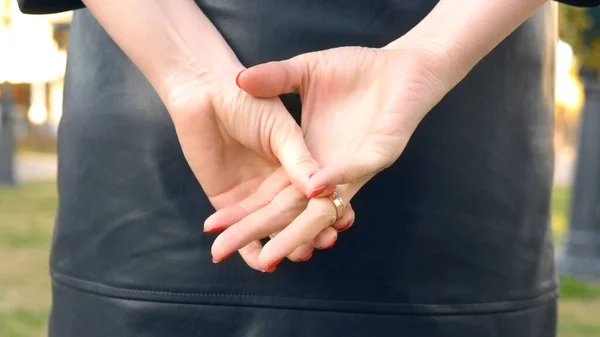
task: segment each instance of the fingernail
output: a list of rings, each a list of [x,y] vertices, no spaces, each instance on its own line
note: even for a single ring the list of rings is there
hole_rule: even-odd
[[[268,270],[262,270],[263,273],[273,273],[276,269],[276,267],[274,267]]]
[[[308,198],[311,199],[321,194],[328,189],[328,186],[323,186],[319,188],[318,188],[311,193]]]
[[[271,273],[276,270],[277,265],[279,265],[283,260],[284,259],[279,259],[281,260],[276,261],[269,266],[268,268],[261,270],[262,272]]]
[[[218,260],[213,257],[212,262],[216,264],[216,263],[223,262],[221,261],[225,260],[233,255],[233,253],[231,253],[227,255],[226,256],[219,260]]]
[[[203,229],[203,232],[207,233],[211,233],[220,232],[228,228],[224,227],[216,227],[218,228],[207,229]]]
[[[310,260],[312,258],[313,254],[311,253],[309,256],[303,259],[300,259],[299,262],[306,262]]]
[[[348,222],[347,222],[341,227],[337,229],[338,232],[342,232],[348,229],[350,226],[352,222],[350,219]]]
[[[337,236],[336,236],[329,245],[323,248],[324,249],[328,249],[332,248],[335,244],[337,240]]]
[[[241,88],[239,84],[239,79],[240,75],[246,70],[243,70],[239,72],[236,77],[236,84],[241,90]]]

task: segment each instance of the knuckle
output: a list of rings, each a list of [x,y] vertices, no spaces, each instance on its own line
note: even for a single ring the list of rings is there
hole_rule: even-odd
[[[248,239],[249,234],[235,229],[234,229],[227,231],[223,232],[222,236],[222,242],[227,243],[228,243],[228,246],[235,246],[236,248],[237,249],[242,247],[244,242]]]
[[[306,208],[307,203],[306,198],[298,193],[295,188],[293,189],[288,189],[281,195],[272,200],[269,206],[272,210],[273,213],[277,214],[278,217],[286,219],[291,218],[298,216],[302,210]]]
[[[320,198],[316,199],[312,199],[311,202],[313,202],[314,220],[324,224],[324,228],[330,226],[336,221],[336,216],[337,216],[335,207],[332,203],[328,198]]]
[[[317,166],[317,164],[312,157],[308,154],[304,154],[296,158],[295,165],[298,166]]]
[[[253,197],[247,199],[245,202],[240,204],[240,207],[246,211],[262,208],[263,207],[269,203],[269,199],[265,196],[260,193],[256,193]]]

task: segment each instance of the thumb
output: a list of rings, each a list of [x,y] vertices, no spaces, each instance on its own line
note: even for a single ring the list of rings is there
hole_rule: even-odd
[[[322,168],[309,178],[308,189],[311,190],[321,186],[333,187],[339,185],[358,183],[362,186],[367,181],[387,167],[391,164],[387,157],[381,154],[373,152],[359,153],[349,158],[342,161],[336,161]]]
[[[309,63],[311,58],[309,53],[283,61],[271,62],[255,66],[242,71],[236,76],[236,83],[240,89],[255,97],[268,98],[290,93],[297,93],[301,94],[304,89],[304,79],[308,78]]]
[[[281,164],[292,184],[300,191],[306,191],[307,197],[315,193],[313,190],[308,188],[309,179],[321,168],[309,151],[305,142],[301,128],[290,115],[286,113],[279,116],[273,125],[269,137],[271,148],[274,154]]]

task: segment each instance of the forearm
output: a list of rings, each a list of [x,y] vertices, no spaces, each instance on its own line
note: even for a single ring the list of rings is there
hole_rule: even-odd
[[[424,19],[412,30],[404,36],[388,45],[387,48],[406,47],[414,47],[430,51],[434,56],[436,64],[436,70],[443,81],[450,86],[456,85],[478,62],[545,3],[548,0],[441,0],[428,16]]]
[[[241,66],[235,55],[221,35],[196,4],[191,0],[84,0],[85,4],[112,38],[144,74],[164,101],[168,99],[169,91],[180,82],[201,80],[207,76],[207,71],[221,72],[225,76],[234,76]]]

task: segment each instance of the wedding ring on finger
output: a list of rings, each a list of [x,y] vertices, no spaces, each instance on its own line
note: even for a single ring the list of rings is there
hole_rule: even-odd
[[[336,209],[336,221],[339,220],[344,216],[345,212],[345,204],[342,198],[339,196],[337,192],[333,192],[332,194],[328,196],[329,198],[333,203]]]

